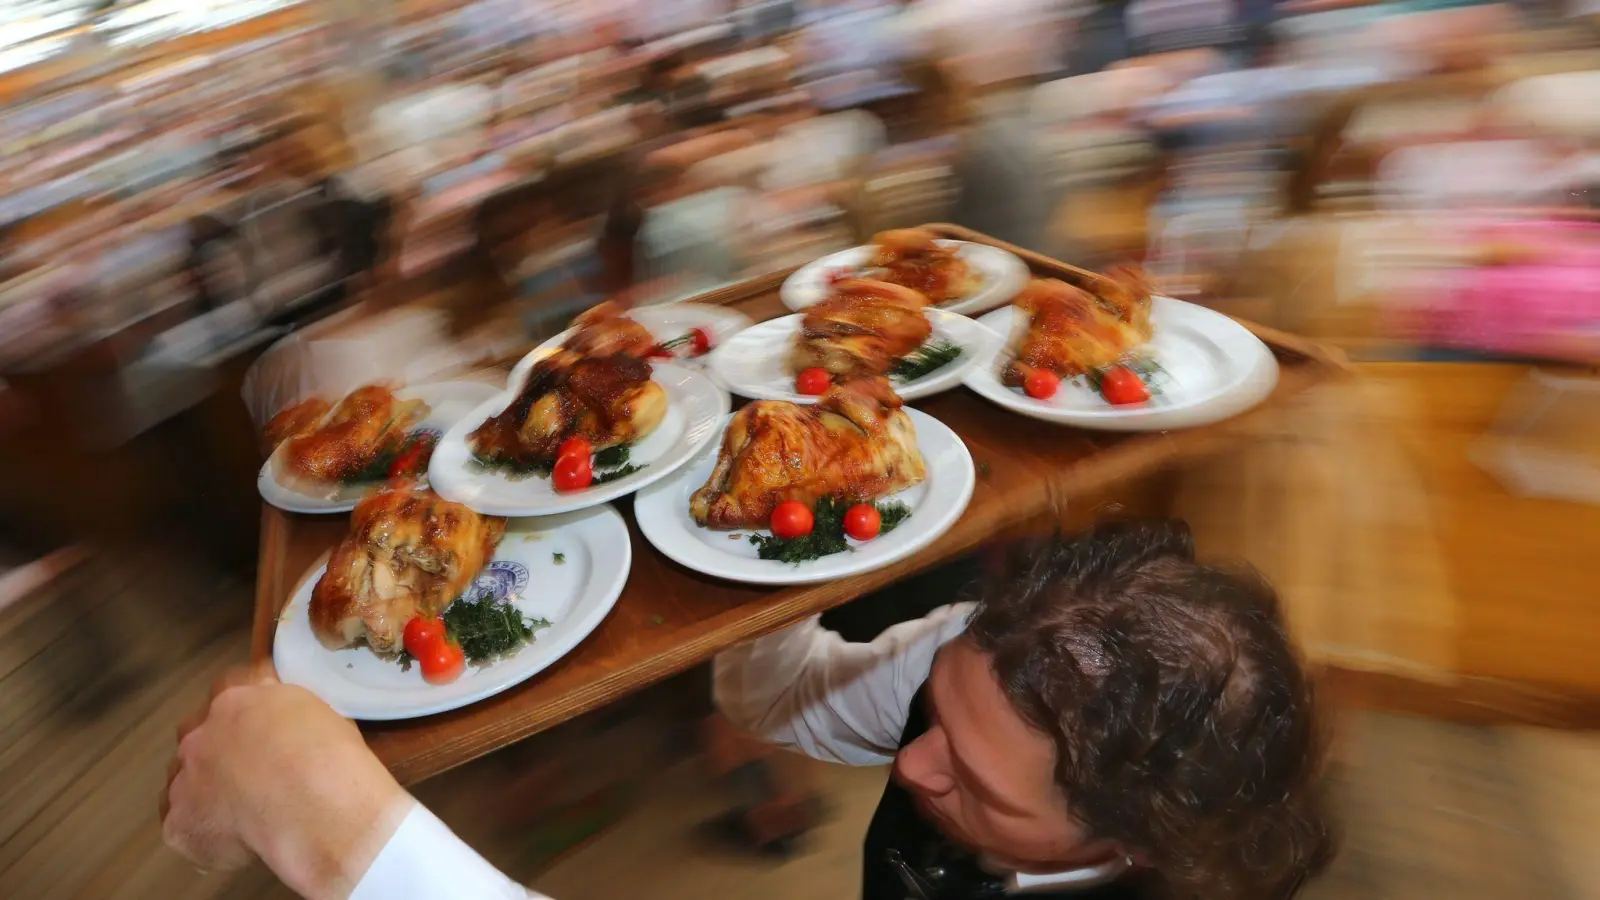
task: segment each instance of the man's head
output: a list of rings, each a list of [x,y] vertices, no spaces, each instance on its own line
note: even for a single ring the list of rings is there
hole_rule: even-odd
[[[1275,593],[1259,576],[1196,563],[1188,529],[1179,523],[1102,527],[1085,537],[1038,548],[1020,574],[978,586],[983,600],[966,635],[941,650],[927,684],[931,729],[900,751],[895,776],[913,792],[922,811],[954,840],[1018,870],[1052,872],[1125,854],[1214,899],[1287,897],[1330,858],[1332,845],[1317,791],[1320,736],[1314,722],[1311,690],[1282,624]]]

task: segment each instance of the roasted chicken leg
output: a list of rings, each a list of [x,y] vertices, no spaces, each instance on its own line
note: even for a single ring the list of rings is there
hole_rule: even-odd
[[[429,491],[400,490],[380,492],[360,502],[352,514],[350,532],[332,553],[327,570],[312,591],[309,613],[311,627],[321,642],[334,650],[365,642],[376,652],[386,655],[400,650],[405,625],[413,616],[437,616],[472,583],[488,563],[505,530],[505,519],[477,514],[463,505],[443,500]]]
[[[469,436],[469,444],[480,459],[527,464],[553,460],[562,441],[574,436],[587,439],[596,450],[631,442],[650,434],[664,418],[668,402],[665,390],[651,379],[652,368],[641,359],[625,355],[586,357],[563,349],[540,361],[529,374],[516,399],[501,413],[487,420]]]
[[[574,318],[573,325],[577,330],[564,344],[565,349],[587,356],[625,355],[643,358],[649,355],[656,342],[651,333],[636,321],[626,316],[626,310],[616,302],[606,301]]]
[[[927,299],[915,290],[888,282],[865,279],[844,279],[833,286],[834,294],[806,309],[790,362],[796,371],[820,366],[838,378],[886,375],[893,363],[922,345],[933,332],[925,311]]]
[[[282,462],[284,479],[292,484],[301,483],[308,487],[323,486],[350,478],[372,464],[382,452],[404,441],[409,433],[429,412],[429,407],[420,400],[400,401],[388,386],[370,385],[358,389],[343,399],[319,425],[285,442]]]
[[[1056,279],[1035,279],[1019,295],[1014,304],[1028,316],[1014,343],[1016,353],[1001,375],[1004,384],[1020,387],[1033,369],[1045,369],[1064,379],[1114,364],[1151,338],[1150,289],[1142,274],[1132,269],[1113,270],[1099,288],[1098,296]]]
[[[778,503],[795,500],[811,505],[824,496],[851,502],[868,501],[914,486],[926,478],[925,464],[918,449],[914,426],[885,379],[871,378],[836,385],[813,406],[780,401],[756,401],[735,413],[723,438],[716,466],[707,483],[691,496],[690,511],[697,524],[716,529],[765,527]]]
[[[877,277],[916,290],[937,306],[964,298],[977,287],[978,278],[967,262],[952,248],[938,244],[933,234],[921,229],[898,229],[879,233],[872,239],[877,251],[868,266],[882,271]]]

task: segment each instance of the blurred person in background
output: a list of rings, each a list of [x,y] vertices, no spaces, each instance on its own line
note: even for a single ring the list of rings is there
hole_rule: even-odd
[[[1026,565],[970,586],[977,602],[960,602],[892,627],[869,643],[847,643],[812,620],[725,653],[715,662],[715,698],[730,720],[811,756],[854,765],[894,764],[894,773],[865,840],[863,900],[970,900],[1014,891],[1100,900],[1165,896],[1163,881],[1186,897],[1287,898],[1328,862],[1332,848],[1318,790],[1319,734],[1308,681],[1286,635],[1274,591],[1253,574],[1198,564],[1186,525],[1105,525],[1077,539],[1032,548]],[[259,855],[292,889],[310,898],[529,897],[404,792],[364,743],[359,730],[305,690],[263,676],[237,676],[220,682],[207,709],[184,724],[161,811],[168,844],[207,869],[236,867]]]

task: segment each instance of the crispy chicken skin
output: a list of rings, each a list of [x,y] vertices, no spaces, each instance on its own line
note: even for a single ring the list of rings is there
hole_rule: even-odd
[[[1021,386],[1032,369],[1045,369],[1064,379],[1112,365],[1151,338],[1150,289],[1142,274],[1134,269],[1117,269],[1109,273],[1096,295],[1055,279],[1035,279],[1019,295],[1014,304],[1028,316],[1014,343],[1014,356],[1001,375],[1007,386]]]
[[[872,500],[914,486],[926,478],[926,467],[918,449],[914,425],[901,407],[902,402],[883,378],[870,378],[834,386],[815,406],[779,401],[756,401],[735,413],[724,436],[715,468],[707,483],[691,496],[690,513],[698,524],[715,529],[766,527],[776,505],[795,500],[811,505],[828,495],[851,503]]]
[[[267,423],[262,435],[263,450],[269,455],[286,440],[307,434],[316,429],[332,407],[325,398],[313,397],[281,410]]]
[[[606,301],[579,315],[572,323],[578,331],[566,341],[564,348],[585,356],[600,356],[625,355],[645,358],[656,343],[650,332],[637,322],[626,316],[626,309],[616,302]]]
[[[353,512],[349,533],[331,554],[327,571],[313,589],[309,611],[311,628],[323,644],[334,650],[364,642],[378,653],[387,655],[401,649],[404,626],[413,616],[437,616],[472,583],[488,563],[505,530],[505,519],[481,515],[460,504],[446,501],[427,490],[404,489],[380,492],[362,501]]]
[[[922,229],[898,229],[879,233],[873,239],[876,251],[868,267],[884,270],[878,277],[915,290],[927,297],[929,302],[940,305],[961,299],[971,293],[977,285],[977,277],[967,262],[960,258],[956,250],[938,244],[934,235]]]
[[[370,385],[358,389],[343,399],[315,429],[285,441],[284,465],[288,479],[322,484],[337,482],[356,474],[368,466],[387,448],[404,440],[409,431],[428,414],[429,407],[420,400],[399,401],[388,386]]]
[[[885,375],[895,361],[921,346],[933,332],[925,311],[927,299],[915,290],[886,282],[868,279],[845,279],[833,285],[834,294],[806,309],[791,357],[791,364],[796,371],[820,366],[839,378]]]
[[[527,464],[554,459],[561,442],[572,437],[585,437],[597,450],[638,440],[653,431],[664,418],[668,402],[665,390],[651,379],[652,369],[644,360],[625,355],[586,357],[562,349],[536,364],[510,407],[486,421],[468,437],[471,448],[483,459]]]

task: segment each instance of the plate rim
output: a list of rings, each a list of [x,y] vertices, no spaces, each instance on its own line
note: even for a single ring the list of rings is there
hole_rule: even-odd
[[[948,533],[965,515],[976,489],[976,467],[969,448],[957,432],[931,414],[911,407],[903,408],[913,419],[918,432],[919,453],[924,429],[931,422],[959,449],[961,465],[945,477],[959,477],[958,498],[944,521],[937,522],[928,532],[901,549],[880,560],[869,559],[858,565],[841,565],[808,572],[805,567],[763,560],[739,560],[743,564],[758,563],[763,568],[747,575],[708,571],[683,555],[658,543],[656,529],[676,527],[676,519],[672,526],[653,516],[641,515],[641,509],[659,495],[668,493],[674,484],[674,479],[665,479],[640,492],[635,504],[635,520],[646,541],[658,552],[678,565],[707,576],[730,582],[768,586],[789,586],[821,583],[868,573],[900,562],[922,551]],[[715,446],[719,446],[727,425],[726,420],[716,432]],[[691,462],[673,474],[679,478],[695,463]]]
[[[1004,346],[1004,339],[994,329],[974,318],[942,309],[930,308],[926,311],[931,315],[952,322],[970,323],[987,346],[980,347],[965,360],[956,363],[953,371],[936,373],[943,381],[924,376],[928,381],[922,384],[903,385],[890,378],[890,384],[898,396],[907,402],[934,396],[961,387],[970,373]],[[736,385],[722,370],[720,352],[727,344],[711,352],[706,371],[725,390],[751,400],[776,400],[808,405],[818,402],[821,398],[795,393],[743,388]],[[799,312],[777,317],[754,324],[740,334],[802,318],[806,314]],[[957,324],[962,329],[969,325]]]
[[[608,503],[571,512],[564,515],[592,517],[606,523],[599,527],[614,528],[622,539],[621,558],[609,583],[596,595],[601,597],[568,637],[566,644],[546,661],[516,678],[451,701],[411,708],[407,712],[379,711],[375,714],[354,713],[318,693],[317,696],[346,718],[367,722],[399,721],[426,717],[470,706],[511,689],[542,673],[571,654],[608,618],[626,587],[632,569],[633,549],[626,520],[613,504]],[[281,675],[283,668],[278,656],[280,630],[293,626],[283,619],[283,615],[303,592],[307,594],[306,603],[309,604],[309,594],[326,569],[328,560],[324,558],[314,563],[301,578],[275,618],[273,645],[273,663]],[[301,682],[283,679],[316,693],[314,688]],[[515,517],[535,522],[544,521],[550,517]],[[309,623],[308,614],[298,618]]]
[[[1206,307],[1162,295],[1154,295],[1155,300],[1232,332],[1237,337],[1249,337],[1254,358],[1241,364],[1239,375],[1213,393],[1179,409],[1139,409],[1068,410],[1026,401],[1001,383],[993,370],[1009,347],[1010,335],[1002,334],[1001,344],[987,365],[973,366],[962,383],[985,400],[1006,410],[1043,422],[1090,430],[1132,432],[1162,431],[1195,427],[1222,421],[1252,409],[1266,399],[1276,387],[1280,374],[1276,356],[1265,342],[1234,319]],[[1012,303],[986,313],[983,318],[995,317],[1014,308]],[[994,333],[1001,330],[985,323]]]
[[[442,464],[437,450],[430,465],[429,481],[435,492],[445,499],[461,503],[483,514],[514,518],[532,518],[558,515],[578,511],[623,498],[669,476],[692,461],[702,449],[702,445],[693,447],[674,465],[653,464],[636,473],[573,495],[570,501],[537,508],[522,506],[493,509],[486,512],[478,509],[469,501],[456,499],[441,489],[441,479],[433,471],[433,464]],[[471,410],[441,438],[439,448],[443,448],[453,437],[465,446],[466,434],[456,434],[466,430],[465,422],[474,422],[474,427],[488,417],[493,409],[501,409],[515,400],[516,392],[507,388]],[[703,382],[715,398],[714,420],[726,416],[731,408],[731,399],[727,391],[707,374],[688,367],[665,362],[651,362],[653,374],[661,369],[680,372],[691,381],[698,379]]]
[[[267,457],[258,471],[257,484],[258,495],[266,503],[285,512],[310,515],[331,515],[353,511],[361,500],[319,501],[278,482],[274,470],[274,461],[283,448],[281,443]],[[416,385],[409,385],[396,391],[396,394],[438,386],[457,384],[481,386],[496,394],[502,390],[489,382],[462,378]]]
[[[930,307],[939,310],[973,317],[1010,304],[1032,276],[1028,264],[1015,254],[1001,247],[983,242],[944,238],[936,238],[937,242],[944,246],[954,245],[981,248],[980,252],[993,254],[1002,271],[995,284],[987,286],[976,295],[944,306]],[[780,301],[792,312],[802,312],[819,300],[803,302],[796,296],[802,276],[809,279],[813,271],[840,257],[870,248],[872,244],[862,244],[825,255],[801,266],[785,278],[779,289]]]

